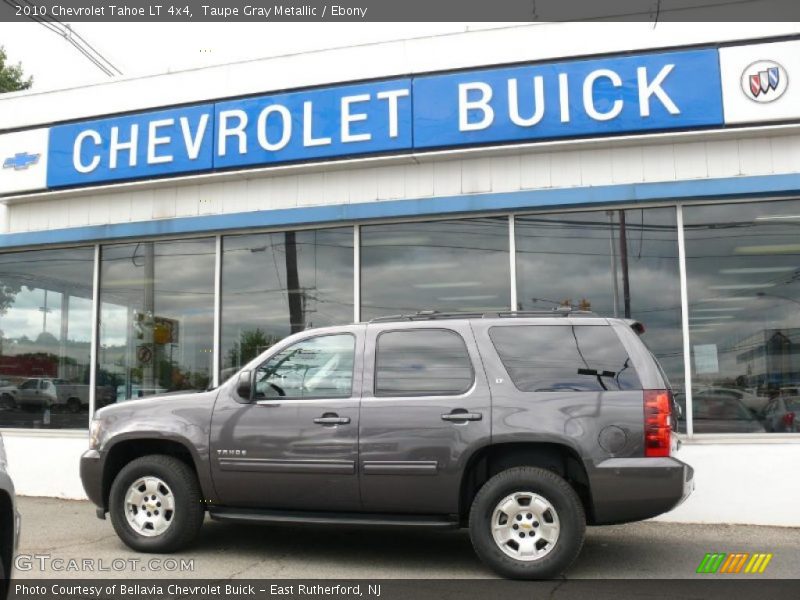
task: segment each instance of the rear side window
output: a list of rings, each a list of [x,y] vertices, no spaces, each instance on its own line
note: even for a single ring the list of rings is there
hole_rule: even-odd
[[[489,332],[492,341],[515,386],[522,392],[549,391],[581,391],[634,390],[641,389],[641,384],[630,359],[611,326],[565,325],[539,326],[492,327]]]
[[[452,330],[438,329],[416,329],[403,331],[392,331],[381,333],[377,339],[375,396],[455,395],[466,392],[472,385],[474,375],[467,348],[461,336]]]

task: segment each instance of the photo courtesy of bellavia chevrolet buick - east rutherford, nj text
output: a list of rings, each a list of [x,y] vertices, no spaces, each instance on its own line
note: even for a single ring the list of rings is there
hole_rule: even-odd
[[[743,27],[603,25],[619,35],[590,35],[587,23],[540,23],[293,54],[63,89],[0,94],[0,427],[16,494],[80,500],[137,553],[181,552],[195,543],[205,516],[224,522],[465,528],[487,574],[526,579],[558,577],[580,561],[587,526],[641,521],[799,527],[800,420],[800,36],[791,23]],[[712,548],[696,574],[728,569]],[[11,556],[10,544],[0,534],[0,557]]]

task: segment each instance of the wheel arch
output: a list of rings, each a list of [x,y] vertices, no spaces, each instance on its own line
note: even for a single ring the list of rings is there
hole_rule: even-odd
[[[198,462],[190,449],[189,445],[181,441],[169,438],[158,439],[133,437],[120,440],[107,449],[103,465],[102,484],[102,494],[103,508],[108,509],[110,492],[113,481],[125,465],[138,458],[150,455],[167,455],[182,461],[194,472],[203,493],[203,479],[200,475]]]
[[[568,445],[554,442],[532,441],[516,441],[491,444],[480,448],[469,457],[462,475],[459,497],[459,517],[462,524],[466,524],[473,499],[482,486],[494,475],[510,468],[522,466],[534,466],[548,470],[565,479],[576,492],[581,501],[589,524],[594,521],[593,503],[588,475],[583,461],[577,452]]]

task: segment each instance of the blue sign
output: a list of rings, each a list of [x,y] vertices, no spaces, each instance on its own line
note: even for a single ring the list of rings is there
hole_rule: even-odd
[[[412,147],[411,106],[411,79],[398,80],[297,92],[216,103],[215,120],[217,127],[214,166],[218,168],[275,163],[408,149]]]
[[[421,148],[612,134],[617,133],[721,125],[723,117],[718,54],[717,50],[698,50],[613,58],[607,58],[467,72],[416,78],[414,82],[414,147]]]
[[[706,49],[500,68],[329,87],[155,111],[56,126],[50,129],[47,187],[59,187],[297,161],[471,145],[712,126],[723,124],[718,50]]]
[[[212,169],[213,104],[187,107],[57,126],[51,128],[49,140],[47,186],[54,187],[150,177]]]

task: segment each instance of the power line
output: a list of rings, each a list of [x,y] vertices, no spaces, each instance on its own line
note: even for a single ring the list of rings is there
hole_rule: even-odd
[[[55,19],[45,19],[31,14],[26,17],[34,22],[39,23],[50,31],[57,34],[62,37],[105,74],[110,77],[124,74],[116,66],[70,26],[63,23]],[[14,8],[21,7],[25,5],[36,8],[30,0],[3,0],[5,3]]]

